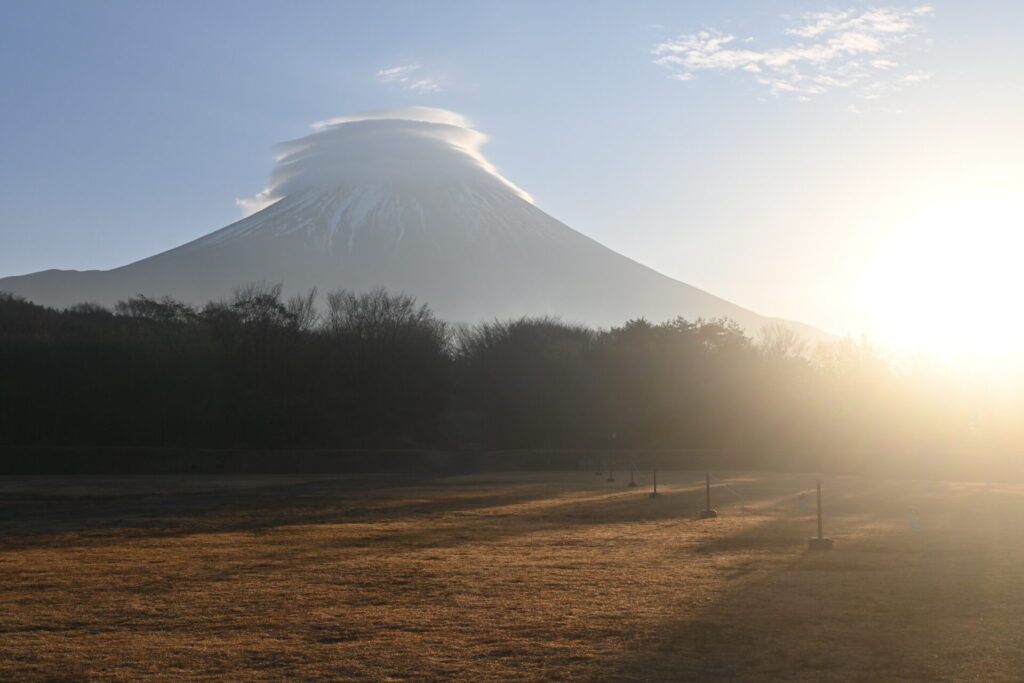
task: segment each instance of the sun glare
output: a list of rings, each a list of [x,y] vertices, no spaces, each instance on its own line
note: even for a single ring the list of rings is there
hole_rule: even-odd
[[[1024,351],[1024,312],[1022,306],[1024,283],[1024,195],[971,194],[935,206],[919,214],[895,231],[869,264],[857,286],[855,294],[872,319],[880,341],[910,351],[991,357],[1000,357]]]

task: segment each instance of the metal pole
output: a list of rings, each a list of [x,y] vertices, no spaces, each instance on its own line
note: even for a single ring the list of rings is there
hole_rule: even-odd
[[[712,519],[717,517],[717,512],[711,508],[710,485],[710,472],[706,472],[706,506],[704,511],[702,511],[700,515],[701,519]]]
[[[821,482],[819,478],[816,485],[817,491],[817,519],[818,539],[823,538],[822,512]]]
[[[649,498],[653,498],[652,499],[660,497],[660,495],[657,490],[657,470],[656,465],[652,463],[652,471],[653,491],[649,494]]]
[[[821,480],[816,480],[817,504],[817,530],[818,534],[816,538],[809,539],[808,544],[809,549],[815,551],[822,550],[831,550],[833,546],[832,539],[823,537],[823,517],[821,487]]]

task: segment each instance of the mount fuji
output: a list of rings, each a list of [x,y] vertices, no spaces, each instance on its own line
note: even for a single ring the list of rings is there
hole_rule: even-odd
[[[772,320],[659,273],[608,248],[565,225],[538,208],[527,193],[503,177],[479,152],[487,137],[474,130],[463,116],[441,109],[413,107],[321,122],[309,136],[281,144],[268,187],[254,198],[238,202],[252,215],[177,248],[107,271],[50,270],[0,279],[0,288],[44,305],[64,307],[85,301],[110,305],[134,295],[167,296],[197,304],[229,295],[235,288],[252,282],[283,283],[285,292],[384,289],[411,294],[445,319],[470,323],[488,319],[548,314],[591,325],[610,326],[641,316],[657,322],[683,315],[686,319],[728,317],[755,335]],[[824,334],[808,326],[786,322],[804,335],[819,338]]]

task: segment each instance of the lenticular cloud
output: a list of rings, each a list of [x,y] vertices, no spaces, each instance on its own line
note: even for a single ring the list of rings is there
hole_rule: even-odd
[[[326,120],[313,124],[314,133],[276,146],[277,160],[268,187],[254,197],[235,201],[248,216],[291,194],[308,190],[380,183],[421,185],[425,183],[462,184],[496,183],[512,190],[523,199],[532,201],[529,195],[506,179],[480,154],[480,148],[488,140],[485,135],[473,129],[469,120],[458,113],[430,107],[406,107]]]

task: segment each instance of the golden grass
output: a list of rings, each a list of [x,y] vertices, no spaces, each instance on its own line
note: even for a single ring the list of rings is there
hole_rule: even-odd
[[[744,474],[718,478],[719,520],[699,521],[703,478],[695,473],[660,474],[661,500],[589,473],[506,474],[414,481],[395,478],[292,477],[0,478],[0,586],[0,679],[99,680],[268,680],[301,679],[432,680],[1023,680],[1024,668],[1024,486],[826,479],[827,532],[837,540],[831,553],[807,552],[814,519],[798,510],[797,495],[814,487],[809,476]],[[911,508],[919,509],[921,532],[910,529]]]

